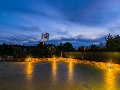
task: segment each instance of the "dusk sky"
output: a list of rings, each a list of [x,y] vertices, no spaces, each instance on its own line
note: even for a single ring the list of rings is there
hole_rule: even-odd
[[[105,36],[106,36],[110,33],[113,35],[119,35],[120,33],[120,0],[0,0],[0,44],[4,43],[13,44],[30,45],[34,45],[38,44],[41,40],[41,37],[42,33],[49,33],[50,36],[49,41],[45,42],[48,43],[58,44],[61,42],[71,42],[75,48],[76,47],[83,45],[85,46],[90,45],[93,43],[98,44],[96,43],[105,42]]]

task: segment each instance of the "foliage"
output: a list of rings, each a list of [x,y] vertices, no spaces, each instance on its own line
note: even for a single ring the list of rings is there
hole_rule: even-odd
[[[73,47],[71,43],[67,42],[63,44],[62,47],[63,52],[69,52],[73,51],[74,48]]]
[[[92,44],[89,48],[90,51],[94,52],[98,52],[100,50],[99,46],[97,46],[94,44]]]
[[[92,59],[94,59],[96,56],[97,58],[96,54],[93,53],[97,52],[95,53],[100,52],[119,52],[120,50],[120,37],[119,35],[115,35],[113,36],[109,34],[106,38],[105,36],[106,43],[104,43],[106,44],[100,43],[100,45],[93,44],[87,47],[83,46],[79,47],[78,49],[74,48],[73,47],[71,43],[69,42],[62,43],[62,42],[58,45],[56,46],[52,44],[48,44],[41,42],[35,46],[26,46],[22,45],[24,46],[18,45],[9,45],[4,43],[1,45],[0,46],[0,56],[11,55],[15,57],[25,57],[29,56],[36,57],[52,57],[54,55],[58,57],[62,56],[62,52],[86,52],[84,53],[89,52],[94,52],[92,53],[86,54],[86,60],[89,56],[89,59],[91,59],[91,56],[94,55]],[[76,57],[80,56],[81,57],[80,55],[76,54],[72,56],[70,55],[72,57]],[[103,56],[98,56],[100,57],[98,58],[102,60],[101,57]],[[101,55],[100,53],[99,55]],[[104,57],[105,59],[105,56]]]
[[[64,52],[64,56],[70,58],[74,58],[82,60],[88,60],[102,62],[107,62],[112,61],[114,63],[120,63],[120,52]]]
[[[106,51],[120,51],[120,36],[119,35],[115,35],[113,36],[109,34],[105,39],[106,41]]]
[[[82,46],[78,48],[79,53],[80,52],[84,52],[84,48],[86,47]]]
[[[55,54],[56,49],[55,46],[51,45],[49,46],[48,47],[48,52],[51,57]]]
[[[12,55],[13,54],[13,50],[11,46],[4,43],[1,45],[0,46],[0,55]]]

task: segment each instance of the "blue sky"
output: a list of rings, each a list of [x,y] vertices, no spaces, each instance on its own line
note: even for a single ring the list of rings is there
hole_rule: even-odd
[[[48,33],[50,34],[50,38],[48,42],[46,43],[51,43],[58,44],[61,42],[70,42],[76,47],[83,45],[87,46],[93,43],[96,43],[105,42],[105,36],[106,36],[110,33],[113,35],[119,35],[120,33],[119,28],[120,30],[120,0],[0,0],[0,43],[12,43],[24,45],[34,45],[38,44],[41,40],[41,37],[42,33]]]

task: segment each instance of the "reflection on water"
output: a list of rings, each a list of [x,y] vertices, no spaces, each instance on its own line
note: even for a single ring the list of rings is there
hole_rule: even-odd
[[[20,90],[120,90],[120,83],[119,85],[120,77],[120,70],[116,70],[113,68],[101,68],[89,65],[83,64],[77,64],[71,61],[72,62],[60,62],[56,61],[46,62],[42,61],[44,62],[35,62],[37,63],[31,62],[1,62],[0,65],[0,90],[16,90],[20,88]]]
[[[105,73],[105,78],[106,86],[106,90],[116,90],[116,86],[115,88],[116,83],[115,80],[116,82],[115,77],[116,77],[115,74],[116,76],[116,71],[114,69],[108,68]]]
[[[53,80],[55,83],[57,76],[56,78],[57,71],[57,67],[55,59],[52,63],[52,74]]]
[[[31,80],[32,76],[33,70],[32,62],[27,62],[26,67],[26,71],[27,79]]]
[[[70,61],[68,67],[69,74],[68,75],[69,81],[72,82],[73,80],[73,63],[74,62]]]

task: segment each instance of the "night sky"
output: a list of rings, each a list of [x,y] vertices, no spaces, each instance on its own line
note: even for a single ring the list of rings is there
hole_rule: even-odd
[[[101,42],[105,42],[105,36],[106,36],[110,33],[113,35],[119,35],[120,33],[120,0],[0,0],[0,44],[4,43],[13,44],[30,45],[34,45],[38,44],[41,40],[41,37],[42,33],[49,33],[50,35],[50,39],[45,43],[49,43],[58,44],[61,42],[70,42],[76,47],[83,45],[86,46],[91,44],[94,43],[96,44]]]

